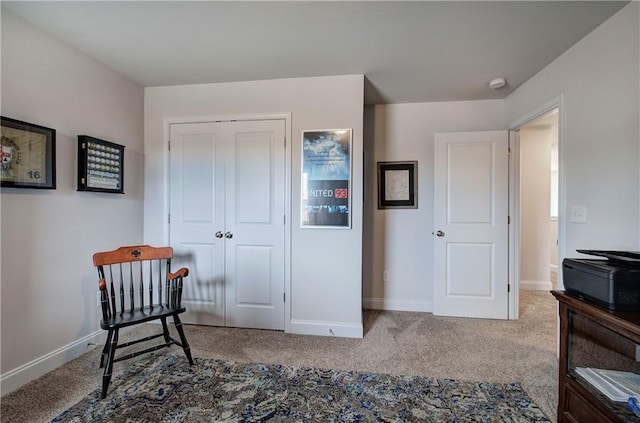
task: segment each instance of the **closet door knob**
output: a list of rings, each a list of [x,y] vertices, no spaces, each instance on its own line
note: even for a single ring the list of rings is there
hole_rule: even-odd
[[[226,232],[225,235],[226,238],[231,239],[233,236],[234,235],[230,232]]]
[[[221,238],[223,237],[223,233],[221,231],[217,231],[215,234],[216,239],[217,238]]]

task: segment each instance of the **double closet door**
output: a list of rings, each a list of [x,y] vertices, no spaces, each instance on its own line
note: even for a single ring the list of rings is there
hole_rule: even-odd
[[[284,330],[285,230],[285,120],[263,120],[172,124],[170,128],[170,202],[169,231],[170,243],[174,250],[174,270],[183,265],[188,266],[190,271],[183,294],[183,301],[188,311],[183,320],[187,323]]]

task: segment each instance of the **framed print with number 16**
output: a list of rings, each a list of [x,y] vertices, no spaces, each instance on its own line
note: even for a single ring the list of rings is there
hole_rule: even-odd
[[[1,121],[0,134],[0,156],[2,160],[0,170],[0,186],[12,188],[56,189],[55,151],[56,133],[55,129],[50,128],[2,116]]]

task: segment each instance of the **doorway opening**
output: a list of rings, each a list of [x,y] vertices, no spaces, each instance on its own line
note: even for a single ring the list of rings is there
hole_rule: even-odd
[[[560,173],[559,146],[559,106],[555,104],[516,127],[517,163],[514,170],[517,190],[515,211],[518,231],[515,243],[514,259],[517,305],[526,304],[525,297],[542,292],[546,294],[553,289],[557,289],[559,284],[559,246],[561,242],[559,222]],[[514,318],[518,318],[524,312],[517,307]]]

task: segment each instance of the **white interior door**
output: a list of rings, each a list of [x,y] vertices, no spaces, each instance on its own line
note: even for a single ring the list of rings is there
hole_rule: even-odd
[[[252,121],[239,124],[229,124],[229,150],[226,171],[226,223],[225,228],[226,256],[226,326],[247,327],[266,329],[284,329],[284,290],[285,190],[285,173],[284,121]]]
[[[508,317],[508,134],[505,130],[483,132],[443,133],[435,135],[434,219],[434,315],[505,319]]]
[[[169,229],[170,243],[174,250],[173,270],[183,266],[190,268],[190,273],[183,295],[183,301],[188,311],[182,319],[187,323],[214,325],[224,325],[224,315],[225,301],[224,294],[225,272],[224,266],[225,248],[224,238],[219,238],[214,235],[225,228],[225,206],[224,202],[225,182],[225,147],[220,125],[216,123],[190,123],[188,124],[172,124],[170,128],[170,218]]]
[[[285,216],[284,169],[285,165],[284,120],[171,124],[170,181],[170,242],[176,254],[192,271],[183,298],[188,311],[183,320],[190,323],[271,329],[284,329],[284,284]]]

